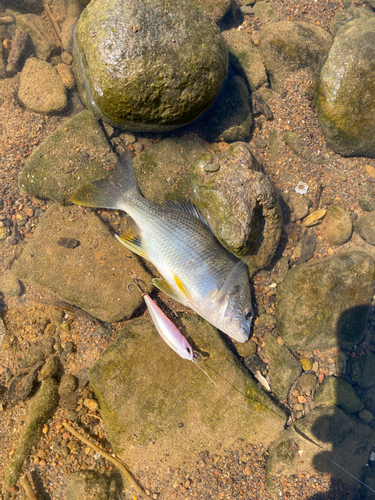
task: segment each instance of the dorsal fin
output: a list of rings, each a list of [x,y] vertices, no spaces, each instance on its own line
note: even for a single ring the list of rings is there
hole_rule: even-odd
[[[204,217],[200,211],[195,205],[188,201],[184,200],[179,200],[175,199],[177,200],[167,200],[163,203],[170,208],[173,208],[190,214],[197,218],[209,227],[210,227],[207,221]]]

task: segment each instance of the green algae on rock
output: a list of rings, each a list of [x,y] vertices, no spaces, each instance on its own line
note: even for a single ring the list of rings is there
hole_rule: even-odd
[[[49,378],[43,381],[39,390],[31,401],[29,415],[26,424],[16,451],[14,455],[6,467],[4,481],[5,486],[9,488],[16,483],[21,473],[24,461],[28,459],[32,448],[38,444],[44,424],[53,416],[58,404],[58,392],[57,394],[58,382],[53,378]]]
[[[78,87],[85,105],[105,121],[115,126],[135,131],[163,131],[173,129],[193,121],[211,106],[219,92],[227,70],[227,49],[219,30],[213,21],[201,10],[188,0],[181,0],[177,3],[169,0],[146,0],[141,3],[135,0],[92,0],[83,12],[76,26],[74,42],[74,68]]]
[[[303,350],[324,349],[336,347],[349,348],[361,340],[365,332],[370,304],[374,289],[375,271],[375,260],[365,252],[352,251],[328,257],[309,263],[299,265],[289,270],[283,281],[278,288],[276,309],[277,325],[280,334],[287,345],[292,349]]]
[[[113,167],[117,161],[116,155],[112,152],[108,151],[109,145],[101,127],[90,111],[84,110],[63,124],[40,145],[36,148],[26,161],[18,180],[20,189],[30,195],[42,198],[48,198],[61,203],[70,203],[70,198],[74,191],[84,184],[98,180],[107,176],[109,167]]]
[[[353,387],[346,381],[336,377],[326,377],[318,388],[315,397],[316,406],[331,406],[335,405],[339,407],[347,413],[355,413],[361,411],[365,407],[357,395]]]
[[[101,413],[108,436],[116,454],[129,465],[134,472],[145,467],[161,469],[169,466],[180,467],[185,459],[193,453],[209,449],[211,453],[220,453],[240,438],[267,446],[282,430],[285,417],[281,411],[257,385],[249,373],[238,361],[214,327],[195,314],[186,314],[179,318],[178,325],[194,349],[201,352],[204,360],[201,365],[218,384],[220,392],[192,362],[182,359],[164,343],[157,333],[150,318],[145,316],[130,321],[119,334],[116,340],[102,355],[89,372],[89,378],[100,404]],[[241,408],[227,400],[220,391],[224,392],[230,399],[245,407]],[[261,415],[253,414],[247,408]],[[272,421],[273,425],[262,417]]]
[[[355,19],[343,25],[338,31],[328,55],[322,66],[315,90],[315,101],[318,113],[318,118],[328,147],[342,156],[356,156],[375,157],[375,143],[374,139],[375,129],[375,16]]]
[[[272,88],[277,91],[281,90],[285,81],[291,73],[304,68],[309,68],[313,74],[317,74],[321,60],[328,52],[331,46],[332,42],[331,36],[323,29],[310,23],[302,22],[281,21],[274,23],[270,23],[263,28],[260,34],[259,43],[259,47],[267,73],[268,72]]]
[[[216,236],[227,249],[239,256],[251,255],[247,260],[248,264],[252,271],[268,265],[273,257],[280,239],[282,224],[281,212],[276,191],[264,173],[258,171],[258,164],[247,143],[235,143],[225,152],[215,156],[210,153],[205,154],[194,164],[192,174],[193,200],[211,226]]]

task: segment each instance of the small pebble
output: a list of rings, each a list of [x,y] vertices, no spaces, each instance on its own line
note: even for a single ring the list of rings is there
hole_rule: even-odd
[[[84,406],[89,409],[89,410],[94,412],[98,410],[99,410],[99,405],[97,401],[93,399],[87,398],[83,401]]]

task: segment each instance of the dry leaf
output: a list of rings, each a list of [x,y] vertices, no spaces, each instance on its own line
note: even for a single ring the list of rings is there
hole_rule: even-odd
[[[320,222],[324,217],[327,211],[326,209],[319,209],[313,212],[305,218],[301,225],[305,227],[309,227],[314,225]]]

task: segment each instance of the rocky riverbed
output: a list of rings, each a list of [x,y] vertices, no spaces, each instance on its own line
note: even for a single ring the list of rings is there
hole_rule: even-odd
[[[236,2],[194,2],[210,16],[210,31],[216,22],[229,50],[230,68],[215,104],[197,123],[165,133],[129,132],[97,120],[82,104],[72,68],[72,29],[84,6],[75,1],[43,3],[19,0],[16,5],[0,1],[0,293],[0,475],[2,498],[26,498],[18,477],[26,472],[40,498],[63,499],[85,498],[224,499],[294,498],[313,499],[372,498],[372,493],[337,468],[335,461],[375,490],[375,305],[373,285],[375,273],[373,125],[367,87],[356,86],[360,108],[346,113],[344,119],[356,118],[339,133],[343,118],[332,110],[332,98],[322,90],[335,87],[331,75],[351,50],[353,63],[361,57],[360,30],[374,37],[374,1]],[[156,336],[140,293],[125,288],[136,276],[148,284],[156,271],[118,244],[113,237],[127,230],[129,220],[120,211],[86,209],[69,204],[71,193],[83,184],[107,176],[125,147],[131,151],[138,181],[145,197],[155,202],[184,197],[194,201],[211,223],[221,243],[239,254],[251,251],[252,298],[256,317],[248,343],[234,343],[181,305],[155,290],[148,292],[202,353],[202,364],[219,387],[219,392],[195,366],[179,358]],[[63,425],[68,421],[106,451],[122,458],[146,493],[140,493],[115,464],[78,439]],[[365,60],[360,69],[373,82],[373,67]],[[256,417],[224,398],[229,398],[266,418]],[[140,26],[133,25],[131,35],[138,35]]]

